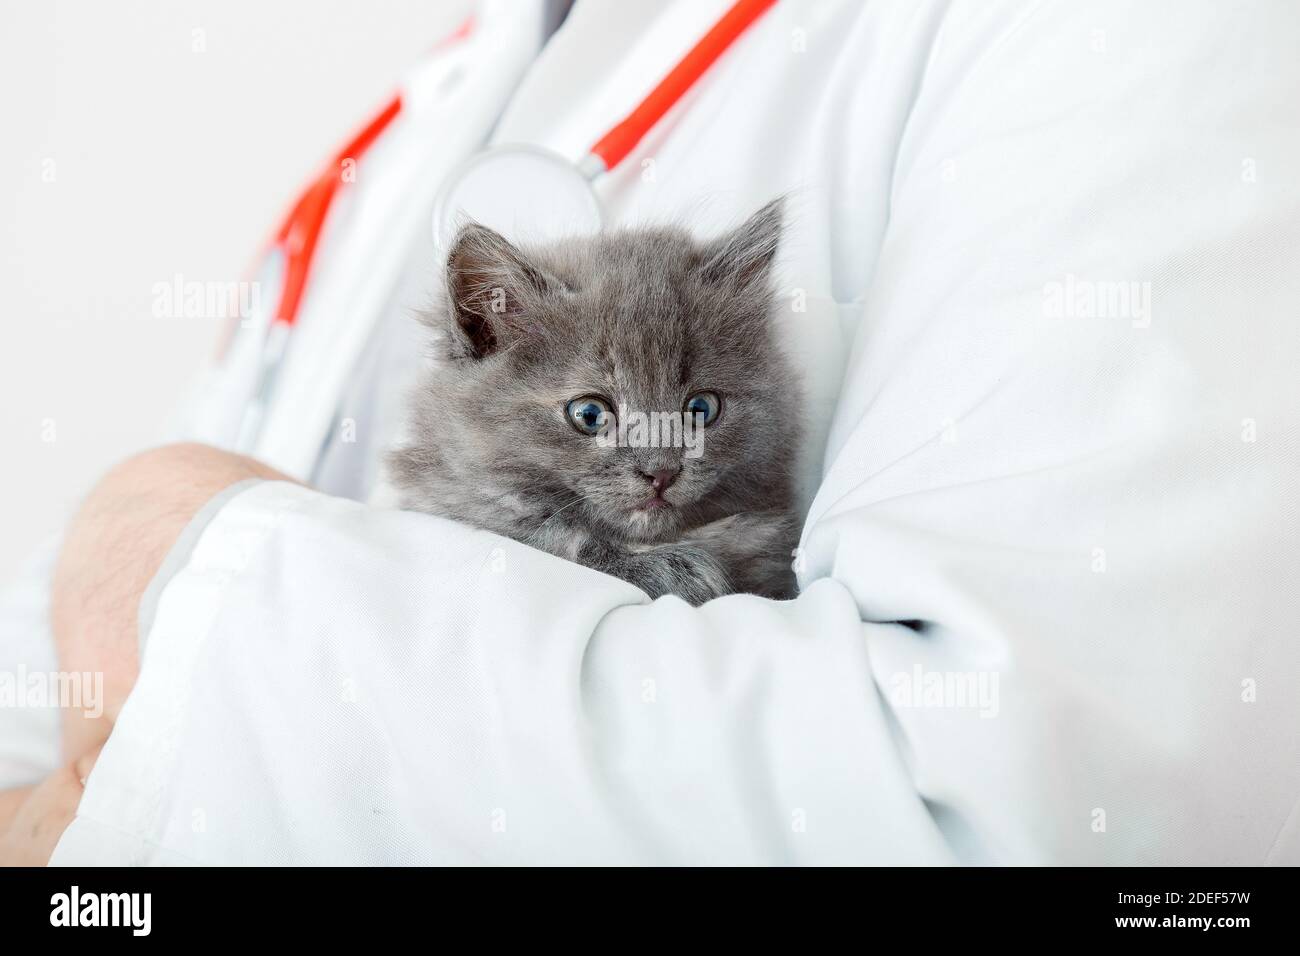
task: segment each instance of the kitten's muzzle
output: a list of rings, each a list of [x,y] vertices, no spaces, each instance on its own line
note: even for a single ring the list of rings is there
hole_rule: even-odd
[[[643,478],[649,481],[656,496],[662,497],[663,493],[676,479],[681,471],[680,465],[675,467],[659,469],[651,472],[641,472]]]
[[[650,498],[638,506],[638,510],[649,510],[671,506],[664,496],[666,491],[673,483],[681,472],[681,467],[677,467],[660,469],[649,472],[640,472],[641,476],[650,483],[653,493]]]

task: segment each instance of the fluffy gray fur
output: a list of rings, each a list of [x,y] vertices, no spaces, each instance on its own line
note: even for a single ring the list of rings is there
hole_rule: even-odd
[[[796,590],[790,563],[799,530],[793,506],[794,470],[803,404],[795,373],[776,340],[770,272],[780,238],[783,208],[777,199],[720,240],[698,242],[678,227],[635,229],[521,250],[487,227],[471,223],[460,229],[448,257],[444,301],[422,318],[438,333],[434,366],[413,394],[409,438],[389,458],[389,473],[405,507],[466,522],[630,581],[653,597],[673,593],[696,605],[732,591],[787,598]],[[687,398],[701,390],[721,395],[721,414],[704,430],[702,455],[689,458],[682,448],[604,447],[574,426],[566,410],[571,399],[602,396],[612,408],[680,413]],[[682,468],[655,507],[646,507],[656,470]]]

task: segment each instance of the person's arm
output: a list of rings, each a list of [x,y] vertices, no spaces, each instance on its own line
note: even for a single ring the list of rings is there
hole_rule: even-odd
[[[132,687],[138,668],[138,611],[142,595],[177,538],[204,504],[225,488],[248,479],[289,480],[287,476],[255,460],[198,444],[177,444],[144,452],[111,469],[91,492],[68,529],[54,576],[51,610],[54,637],[61,667],[67,671],[104,674],[104,713],[94,717],[77,708],[66,710],[64,733],[65,756],[73,760],[108,735],[102,724],[111,725]]]
[[[733,594],[695,610],[673,596],[654,601],[624,581],[468,526],[418,513],[375,508],[285,482],[262,482],[225,500],[145,616],[140,673],[52,863],[660,861],[947,861],[951,857],[901,766],[885,711],[877,703],[859,611],[843,586],[819,581],[791,603]]]
[[[58,840],[73,818],[84,791],[85,780],[99,755],[99,747],[95,746],[47,777],[36,785],[0,791],[0,866],[42,866],[47,863]]]
[[[88,775],[139,672],[138,613],[142,595],[180,534],[205,504],[224,489],[249,479],[288,480],[287,476],[255,460],[198,444],[179,444],[140,453],[114,468],[96,485],[69,526],[55,572],[51,598],[52,626],[61,669],[68,672],[103,674],[103,706],[92,712],[75,707],[64,710],[63,748],[66,764],[37,785],[0,791],[0,865],[43,865],[76,811]]]

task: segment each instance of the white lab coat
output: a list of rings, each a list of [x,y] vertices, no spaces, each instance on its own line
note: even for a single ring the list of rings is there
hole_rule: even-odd
[[[784,2],[760,21],[600,188],[615,222],[674,217],[714,232],[784,191],[793,212],[780,263],[781,321],[810,381],[809,515],[797,561],[802,594],[790,603],[734,595],[696,609],[467,526],[360,503],[395,412],[374,412],[398,348],[374,345],[355,368],[341,410],[368,408],[354,443],[332,433],[338,395],[310,393],[309,361],[289,371],[262,455],[301,476],[329,440],[319,492],[274,482],[236,489],[170,561],[146,626],[142,672],[54,862],[223,863],[1229,863],[1300,862],[1300,649],[1297,390],[1300,212],[1300,68],[1292,47],[1300,11],[1289,3],[1259,4],[1250,16],[1210,0],[1127,3]],[[494,140],[535,142],[576,156],[648,90],[725,3],[581,3],[509,95]],[[373,341],[397,335],[405,287]]]

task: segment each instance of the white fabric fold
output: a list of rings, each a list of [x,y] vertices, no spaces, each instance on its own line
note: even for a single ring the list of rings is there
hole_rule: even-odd
[[[163,589],[138,683],[91,778],[77,818],[62,841],[54,863],[91,859],[107,833],[116,856],[135,837],[127,862],[316,863],[748,863],[949,861],[951,857],[894,750],[888,713],[873,692],[863,623],[843,587],[824,581],[785,605],[739,595],[694,610],[673,597],[653,602],[625,583],[489,534],[423,515],[377,510],[285,483],[260,483],[234,496],[202,533],[191,558]]]

